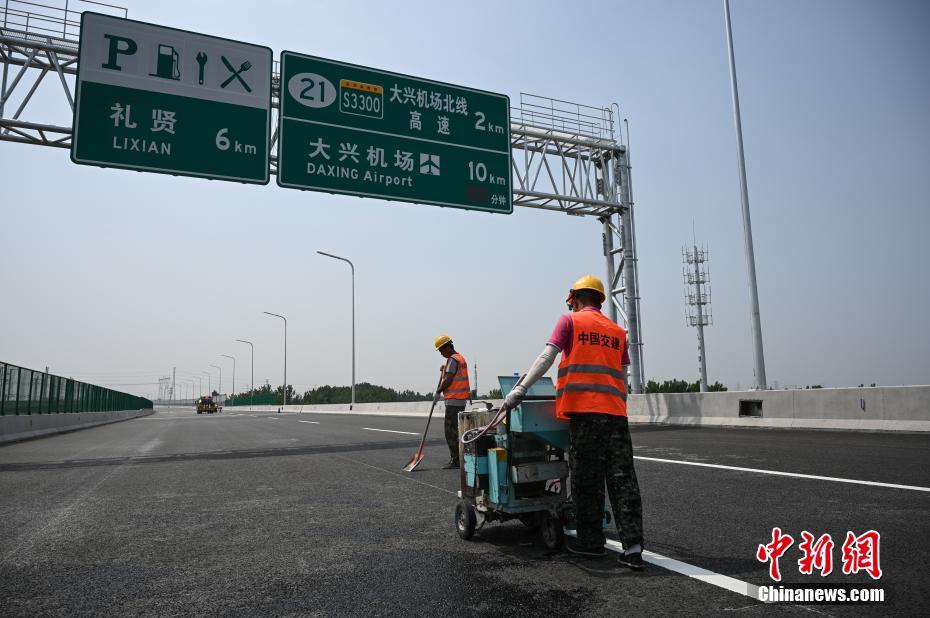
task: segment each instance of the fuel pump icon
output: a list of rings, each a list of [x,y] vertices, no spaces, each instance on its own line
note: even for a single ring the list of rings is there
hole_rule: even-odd
[[[173,46],[160,44],[159,43],[156,64],[156,72],[149,75],[166,79],[179,80],[180,76],[179,69],[179,55]]]

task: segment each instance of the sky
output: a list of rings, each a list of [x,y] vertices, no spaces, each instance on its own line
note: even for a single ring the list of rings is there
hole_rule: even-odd
[[[249,384],[249,348],[235,339],[254,341],[254,383],[282,383],[283,323],[261,312],[283,313],[288,319],[287,381],[300,391],[323,384],[349,384],[351,373],[351,291],[348,265],[316,255],[319,249],[351,258],[356,268],[357,381],[432,392],[442,358],[432,348],[433,337],[446,332],[477,372],[480,392],[497,385],[494,377],[528,369],[564,308],[565,292],[579,275],[605,273],[597,220],[519,207],[509,216],[379,200],[225,182],[75,165],[66,151],[0,141],[0,360],[152,397],[158,380],[177,369],[179,385],[223,368],[223,390],[228,392],[235,355],[237,391]],[[265,45],[278,53],[290,50],[506,94],[514,105],[525,92],[604,108],[616,102],[630,127],[646,379],[698,379],[696,332],[685,324],[681,249],[694,240],[710,250],[713,325],[706,329],[708,378],[734,389],[753,386],[753,355],[723,6],[719,0],[472,2],[147,2],[123,0],[132,19]],[[773,387],[928,384],[930,277],[921,266],[930,225],[930,66],[930,4],[921,1],[807,0],[732,0],[731,7],[767,376]],[[68,125],[72,120],[59,83],[50,75],[22,116],[33,122]]]

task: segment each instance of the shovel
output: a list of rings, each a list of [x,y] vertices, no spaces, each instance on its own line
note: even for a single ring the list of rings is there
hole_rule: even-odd
[[[423,450],[431,418],[438,399],[434,398],[428,417],[427,424],[416,452],[410,461],[404,466],[403,470],[406,472],[412,472],[419,464],[423,460],[424,456]],[[437,384],[437,396],[438,394],[438,388],[442,381],[442,377],[441,375],[439,384]]]

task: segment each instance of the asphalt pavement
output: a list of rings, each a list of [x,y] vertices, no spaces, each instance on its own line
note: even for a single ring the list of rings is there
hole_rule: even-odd
[[[633,433],[650,565],[640,574],[619,566],[614,558],[581,561],[564,552],[547,550],[520,522],[488,524],[468,543],[456,536],[453,517],[459,473],[439,468],[448,460],[440,422],[432,422],[424,461],[413,474],[400,471],[415,451],[424,419],[359,415],[250,413],[244,410],[199,416],[190,409],[160,409],[148,417],[0,447],[0,615],[506,615],[510,616],[655,614],[822,615],[930,615],[930,489],[930,436],[917,434],[634,426]],[[886,602],[873,605],[772,605],[759,603],[745,592],[770,582],[767,565],[756,559],[757,547],[770,541],[775,526],[797,539],[779,562],[785,583],[856,584],[885,589]],[[848,530],[859,534],[879,531],[882,578],[841,573],[841,548]],[[799,544],[804,530],[834,539],[834,572],[826,577],[798,573]]]

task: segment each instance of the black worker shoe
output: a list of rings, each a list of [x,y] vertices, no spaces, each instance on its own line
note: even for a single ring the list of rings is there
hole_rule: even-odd
[[[567,551],[575,555],[593,558],[605,557],[606,551],[603,546],[597,547],[588,546],[579,544],[578,540],[574,538],[571,538],[566,540],[566,547]]]
[[[441,469],[459,469],[459,462],[454,460],[451,460],[451,461],[444,465]]]
[[[619,563],[628,567],[633,570],[639,571],[645,569],[645,564],[642,558],[641,552],[634,552],[636,553],[622,554],[618,559]]]

